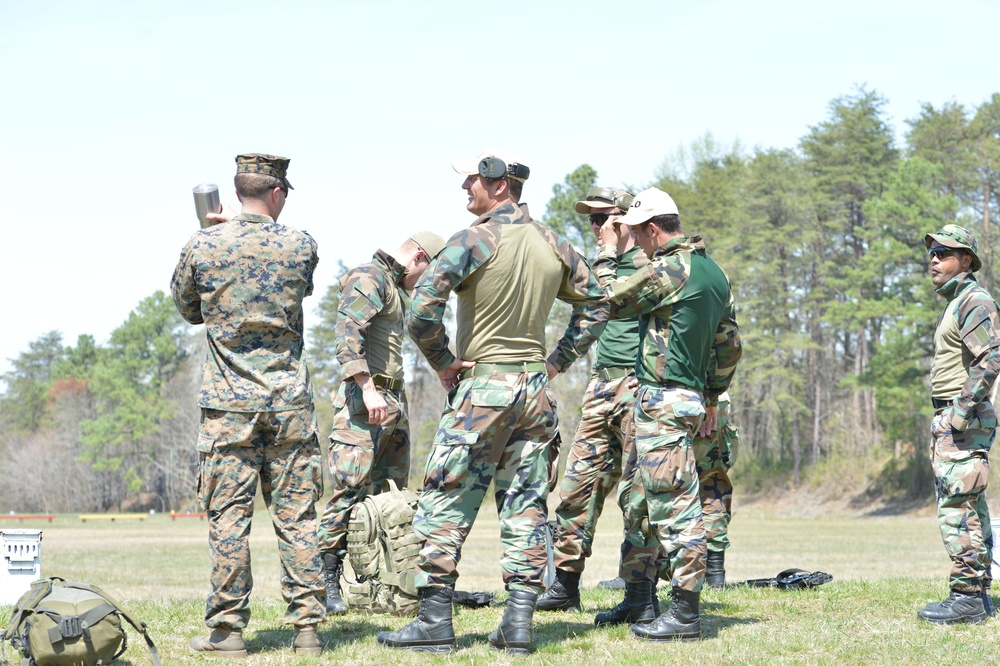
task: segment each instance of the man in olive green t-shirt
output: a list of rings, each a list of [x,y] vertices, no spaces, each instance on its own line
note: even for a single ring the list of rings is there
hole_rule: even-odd
[[[554,483],[558,446],[558,418],[548,379],[569,366],[599,337],[607,318],[607,307],[592,307],[603,300],[602,288],[586,262],[566,240],[531,219],[519,198],[529,168],[507,152],[488,149],[471,162],[452,165],[465,179],[462,186],[469,195],[467,209],[478,217],[471,227],[453,235],[416,287],[411,305],[410,334],[450,394],[430,454],[413,530],[423,542],[415,576],[420,598],[419,618],[398,631],[379,633],[378,643],[391,647],[443,653],[453,650],[452,601],[461,549],[492,482],[504,552],[500,564],[509,595],[502,623],[488,638],[492,647],[515,654],[531,651],[532,618],[546,563],[545,538],[548,492]],[[545,328],[556,297],[575,306],[567,329],[554,351],[546,357]],[[449,338],[442,321],[450,292],[457,294],[455,354],[449,348]]]

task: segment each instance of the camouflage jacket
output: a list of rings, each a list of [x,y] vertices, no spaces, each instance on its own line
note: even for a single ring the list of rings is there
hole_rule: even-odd
[[[442,370],[455,360],[442,319],[450,292],[457,293],[457,354],[461,359],[487,363],[541,362],[545,360],[545,327],[555,298],[574,305],[567,329],[547,359],[561,372],[595,343],[607,322],[607,305],[587,309],[587,305],[601,302],[602,288],[587,263],[564,238],[529,218],[526,206],[508,203],[478,218],[470,227],[452,236],[421,278],[413,293],[409,333],[435,370]]]
[[[965,271],[935,290],[949,302],[938,320],[934,340],[934,353],[931,370],[932,397],[952,401],[949,411],[950,423],[955,430],[964,431],[975,416],[976,407],[983,401],[989,399],[1000,369],[1000,318],[996,302],[989,292],[978,284],[973,273]]]
[[[204,366],[199,403],[200,407],[237,412],[280,411],[309,405],[313,397],[307,368],[303,358],[303,299],[313,292],[313,274],[318,261],[316,242],[307,233],[278,224],[268,216],[243,213],[231,221],[197,231],[183,248],[171,282],[172,297],[182,317],[191,324],[205,323],[209,351]]]
[[[742,347],[729,280],[722,269],[708,256],[700,236],[675,238],[657,250],[647,264],[628,277],[618,278],[615,246],[602,246],[595,268],[610,300],[612,318],[639,316],[640,346],[636,368],[639,381],[658,384],[679,384],[704,393],[707,404],[716,404],[719,395],[728,389],[733,373],[742,353]]]
[[[340,297],[336,329],[337,346],[336,357],[341,366],[342,377],[346,380],[359,373],[380,374],[397,379],[403,378],[402,352],[404,316],[407,303],[400,283],[407,270],[389,254],[379,249],[371,261],[347,272],[340,280]]]

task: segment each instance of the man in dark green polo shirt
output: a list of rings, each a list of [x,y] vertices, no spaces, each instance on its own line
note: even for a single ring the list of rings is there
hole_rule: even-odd
[[[648,527],[667,556],[672,573],[671,607],[651,623],[631,625],[632,635],[651,640],[698,639],[701,635],[699,601],[705,575],[706,539],[699,493],[699,479],[692,443],[699,430],[707,434],[717,427],[716,411],[719,396],[727,390],[742,350],[729,279],[707,254],[701,236],[684,237],[676,205],[667,193],[652,187],[638,194],[625,217],[607,221],[601,228],[602,247],[595,267],[610,302],[612,318],[638,316],[640,344],[636,368],[639,385],[633,416],[638,473],[643,488]],[[619,277],[617,247],[623,233],[630,233],[649,258],[649,263],[631,276]]]

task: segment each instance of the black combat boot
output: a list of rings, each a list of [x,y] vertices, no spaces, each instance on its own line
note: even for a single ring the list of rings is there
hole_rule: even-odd
[[[986,612],[988,617],[992,617],[996,614],[996,610],[992,602],[992,598],[991,596],[990,589],[986,587],[981,594],[981,598],[983,602],[985,612]]]
[[[918,617],[927,621],[938,624],[949,624],[966,623],[975,624],[985,621],[989,617],[985,608],[981,593],[965,593],[952,589],[948,598],[941,602],[931,602],[925,608],[918,612]]]
[[[342,614],[347,612],[348,607],[342,597],[341,585],[340,581],[343,571],[343,558],[346,552],[340,549],[339,551],[329,551],[323,553],[324,570],[323,575],[326,588],[326,608],[328,614]]]
[[[419,609],[416,619],[399,630],[379,633],[376,639],[378,643],[390,647],[437,653],[450,653],[454,648],[456,642],[452,623],[452,607],[454,592],[452,588],[420,588],[418,592],[419,596]]]
[[[655,619],[656,613],[653,601],[655,594],[655,586],[647,581],[636,583],[626,583],[625,599],[611,610],[597,614],[594,621],[596,626],[649,622]]]
[[[671,602],[667,611],[651,622],[643,624],[639,623],[631,625],[630,631],[633,635],[644,639],[659,642],[675,640],[698,640],[701,636],[701,632],[699,611],[700,593],[673,588],[671,592]]]
[[[725,551],[708,551],[707,555],[705,575],[705,584],[712,588],[721,588],[725,587]]]
[[[537,598],[536,610],[543,611],[566,610],[581,611],[580,590],[580,582],[581,574],[577,572],[570,572],[556,569],[556,579],[550,587]]]
[[[531,652],[532,631],[532,619],[538,597],[536,593],[519,590],[510,590],[504,614],[500,624],[496,630],[489,635],[488,640],[492,647],[513,654],[527,654]]]

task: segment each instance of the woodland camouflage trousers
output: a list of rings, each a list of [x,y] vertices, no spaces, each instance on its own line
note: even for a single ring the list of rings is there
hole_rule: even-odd
[[[987,401],[980,406],[968,429],[963,432],[955,431],[936,418],[932,423],[931,463],[934,474],[938,513],[938,521],[944,546],[952,562],[949,582],[951,589],[968,593],[978,593],[990,587],[992,580],[991,574],[993,541],[989,512],[985,495],[989,476],[989,450],[995,436],[996,418],[992,405]]]
[[[385,481],[392,480],[399,489],[407,486],[410,460],[410,440],[406,397],[405,392],[376,388],[388,405],[387,421],[374,425],[368,424],[368,412],[362,397],[362,390],[355,381],[344,381],[341,385],[333,405],[335,413],[328,455],[333,488],[319,525],[319,543],[321,552],[346,550],[346,535],[352,508],[367,496],[383,492]]]
[[[414,531],[423,542],[416,577],[416,587],[453,587],[458,576],[457,568],[463,546],[492,480],[494,484],[503,551],[500,563],[504,582],[508,588],[539,593],[543,591],[542,577],[546,561],[547,498],[554,481],[559,444],[556,405],[544,371],[473,376],[461,381],[449,396],[427,464],[423,488],[414,522]]]

